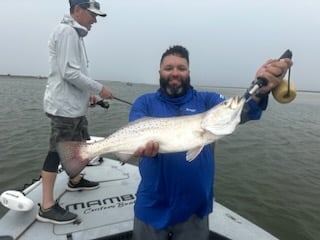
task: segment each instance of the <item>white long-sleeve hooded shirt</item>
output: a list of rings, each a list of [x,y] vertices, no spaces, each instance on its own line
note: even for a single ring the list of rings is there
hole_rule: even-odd
[[[88,110],[89,98],[90,94],[94,94],[98,95],[102,88],[102,84],[94,80],[88,76],[88,60],[83,39],[87,34],[88,30],[79,24],[69,15],[65,15],[62,21],[53,31],[49,39],[49,62],[50,70],[44,96],[44,111],[55,116],[71,117],[77,117],[84,116]]]

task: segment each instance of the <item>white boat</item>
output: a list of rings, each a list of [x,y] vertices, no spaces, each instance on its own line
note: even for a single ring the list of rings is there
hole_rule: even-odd
[[[41,179],[24,190],[22,194],[16,191],[6,191],[1,194],[0,200],[2,204],[10,209],[0,220],[0,240],[10,240],[14,239],[25,240],[86,240],[91,239],[124,240],[132,238],[133,220],[133,206],[135,202],[135,194],[140,178],[138,167],[128,163],[122,166],[119,161],[107,158],[97,158],[91,161],[91,166],[87,166],[83,172],[88,179],[100,182],[100,187],[96,190],[77,192],[68,192],[66,189],[68,178],[64,171],[60,171],[57,177],[55,191],[55,196],[59,196],[59,202],[62,207],[65,207],[79,216],[79,220],[72,224],[61,225],[57,225],[49,223],[43,223],[36,220],[36,215],[38,211],[38,204],[41,200],[42,193],[41,184]],[[214,210],[209,219],[210,231],[210,239],[227,240],[225,239],[244,240],[273,240],[278,239],[269,233],[236,213],[214,201]]]

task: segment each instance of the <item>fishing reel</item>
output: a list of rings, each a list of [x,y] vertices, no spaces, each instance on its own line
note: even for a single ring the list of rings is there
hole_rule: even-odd
[[[103,99],[95,103],[98,105],[103,108],[108,109],[110,106],[109,102],[105,99]]]

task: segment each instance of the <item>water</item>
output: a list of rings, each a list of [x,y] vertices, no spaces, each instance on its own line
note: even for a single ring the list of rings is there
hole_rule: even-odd
[[[239,127],[233,135],[224,138],[217,143],[216,152],[216,200],[231,209],[260,226],[279,238],[291,240],[313,240],[320,239],[320,158],[318,153],[320,134],[320,116],[319,111],[320,93],[313,93],[299,92],[294,102],[284,105],[276,103],[271,97],[269,107],[260,121],[253,121]],[[38,178],[48,148],[49,122],[42,110],[42,100],[46,79],[5,77],[1,76],[0,81],[0,192],[10,189],[20,189],[34,178]],[[99,107],[89,110],[88,117],[90,134],[98,136],[105,136],[111,133],[127,122],[130,106],[114,100],[107,111]],[[155,91],[156,85],[131,84],[116,82],[103,82],[112,89],[115,96],[131,102],[142,93]],[[214,88],[227,96],[243,94],[243,89]],[[0,217],[7,211],[0,205]],[[197,88],[210,90],[210,87]]]

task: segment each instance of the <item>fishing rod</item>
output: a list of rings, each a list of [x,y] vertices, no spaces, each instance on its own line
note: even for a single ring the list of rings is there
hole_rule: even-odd
[[[103,108],[108,109],[110,106],[109,102],[107,101],[109,100],[103,99],[102,99],[97,102],[95,103],[98,105],[102,107]],[[112,98],[121,102],[124,103],[129,104],[127,105],[131,105],[133,104],[127,101],[114,96]]]
[[[113,95],[113,99],[117,100],[123,103],[125,103],[129,105],[131,105],[133,104],[127,101],[114,96]]]
[[[288,71],[288,80],[282,80],[282,81],[276,88],[272,90],[273,97],[280,103],[288,103],[292,101],[293,101],[296,96],[296,92],[295,88],[293,84],[290,84],[291,66]],[[253,96],[257,94],[259,89],[264,86],[267,85],[267,80],[263,77],[258,77],[256,83],[249,88],[246,92],[243,97],[245,97],[248,99],[245,101],[249,101],[252,97]],[[292,59],[292,52],[288,49],[280,56],[279,60],[286,58]],[[279,77],[283,74],[281,74],[276,77]]]

